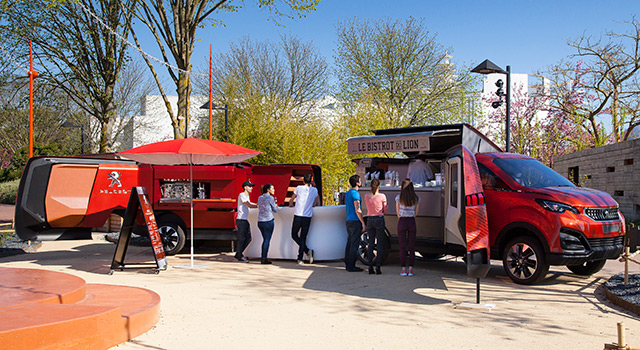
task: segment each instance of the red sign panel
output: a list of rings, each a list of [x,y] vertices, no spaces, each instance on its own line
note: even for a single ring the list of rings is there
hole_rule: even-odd
[[[140,205],[149,234],[156,259],[159,268],[166,266],[167,264],[162,242],[159,232],[154,213],[147,197],[144,187],[136,187]]]

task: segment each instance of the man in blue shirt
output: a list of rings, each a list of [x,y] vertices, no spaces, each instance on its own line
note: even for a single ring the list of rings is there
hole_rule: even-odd
[[[350,185],[352,188],[345,194],[345,204],[347,216],[346,221],[346,226],[348,235],[345,253],[345,262],[346,270],[350,272],[356,272],[364,270],[356,266],[357,253],[361,235],[365,230],[365,226],[361,209],[361,198],[358,190],[361,184],[359,175],[354,175],[349,178]]]

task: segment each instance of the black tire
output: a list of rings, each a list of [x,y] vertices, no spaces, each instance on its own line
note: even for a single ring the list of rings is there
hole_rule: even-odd
[[[161,218],[157,221],[158,228],[166,255],[174,255],[178,253],[184,247],[186,240],[185,234],[183,228],[174,220],[170,218]]]
[[[545,277],[549,269],[549,265],[545,260],[545,253],[537,239],[530,236],[520,236],[511,240],[506,246],[503,255],[503,267],[510,279],[519,284],[531,285],[537,283]]]
[[[358,249],[358,260],[363,264],[367,266],[369,262],[367,258],[367,252],[369,241],[368,243],[368,238],[366,232],[362,232],[360,242]],[[382,264],[384,264],[388,257],[390,249],[390,245],[389,234],[388,230],[385,227],[385,236],[383,244],[383,250],[384,248],[382,259]],[[377,248],[374,247],[373,251],[376,257],[377,255]]]
[[[567,266],[567,268],[575,274],[583,276],[589,276],[600,271],[606,264],[606,260],[598,260],[596,261],[591,261],[578,265]]]

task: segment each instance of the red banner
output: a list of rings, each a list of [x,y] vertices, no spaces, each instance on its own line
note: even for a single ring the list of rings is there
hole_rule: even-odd
[[[159,232],[154,213],[148,200],[145,189],[142,187],[136,187],[140,205],[149,234],[156,259],[159,268],[166,266],[167,264],[162,242]]]

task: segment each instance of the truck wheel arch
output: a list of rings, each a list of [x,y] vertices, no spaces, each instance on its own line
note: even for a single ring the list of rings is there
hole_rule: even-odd
[[[507,243],[517,236],[533,236],[538,240],[545,253],[550,253],[549,245],[544,235],[538,228],[531,224],[526,222],[515,222],[507,225],[501,230],[497,238],[496,238],[492,252],[497,254],[497,256],[492,255],[492,259],[502,259]]]

